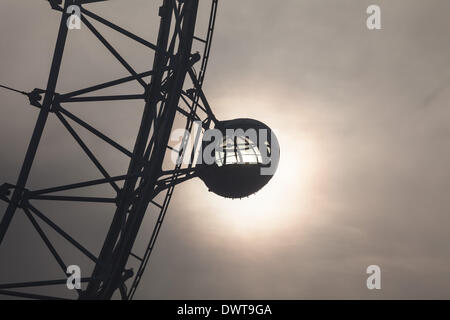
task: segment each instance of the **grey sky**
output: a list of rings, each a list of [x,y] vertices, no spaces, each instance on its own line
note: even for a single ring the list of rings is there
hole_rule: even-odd
[[[279,171],[262,191],[246,200],[228,200],[209,193],[201,181],[194,180],[177,187],[155,251],[136,298],[293,298],[450,298],[450,186],[449,163],[450,113],[447,102],[450,95],[450,19],[450,2],[443,0],[370,0],[283,0],[220,0],[212,52],[204,88],[218,118],[253,117],[274,128],[280,142],[281,152]],[[58,17],[44,1],[1,0],[0,8],[0,83],[26,90],[45,86],[57,31]],[[89,178],[97,173],[55,120],[50,119],[30,181],[30,187],[45,186]],[[70,34],[59,88],[62,92],[127,75],[85,29]],[[30,136],[36,113],[23,97],[0,90],[0,181],[15,182]],[[0,251],[0,282],[33,280],[33,274],[25,275],[32,260],[40,278],[45,278],[56,268],[26,220],[18,213]],[[143,105],[113,103],[108,105],[87,104],[71,108],[128,147],[132,144]],[[91,5],[92,10],[151,40],[155,37],[157,1],[118,0],[108,4]],[[79,207],[61,212],[47,205],[48,213],[96,253],[101,248],[94,236],[106,231],[111,214],[111,207],[100,206],[95,210]],[[151,58],[142,47],[105,32],[139,71],[151,68]],[[90,143],[113,171],[125,167],[127,162],[95,139]],[[369,4],[379,4],[382,11],[382,31],[368,31],[365,25],[366,9]],[[382,272],[382,291],[367,291],[365,269],[372,264],[380,265]],[[84,266],[81,256],[74,253],[69,259]],[[107,108],[108,112],[100,116],[96,108]],[[150,219],[142,226],[151,233]],[[200,16],[206,17],[206,5]],[[129,92],[137,88],[130,84]]]

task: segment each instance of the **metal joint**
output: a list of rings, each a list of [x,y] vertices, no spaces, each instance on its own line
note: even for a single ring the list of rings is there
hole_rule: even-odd
[[[13,185],[6,183],[5,183],[0,186],[0,198],[1,196],[5,197],[9,196],[11,194],[11,190],[10,189],[14,187]]]
[[[49,3],[52,9],[60,11],[62,7],[58,6],[62,4],[62,0],[48,0]]]
[[[168,6],[164,6],[164,5],[160,7],[159,6],[159,10],[158,15],[161,17],[165,17],[169,15],[170,13],[171,15],[171,8]]]
[[[52,102],[50,103],[48,111],[52,113],[56,112],[61,110],[60,100],[60,96],[61,97],[59,93],[54,93],[52,98]]]
[[[45,93],[45,90],[37,88],[36,88],[31,91],[32,92],[27,93],[28,98],[31,105],[36,107],[41,108],[42,106],[40,102],[42,99],[42,94]]]
[[[29,192],[28,189],[19,187],[8,183],[4,183],[4,184],[0,186],[0,198],[8,199],[9,202],[13,202],[7,198],[11,193],[13,189],[18,191],[19,195],[19,197],[16,203],[17,207],[22,208],[27,207],[26,203],[28,200],[28,196]]]

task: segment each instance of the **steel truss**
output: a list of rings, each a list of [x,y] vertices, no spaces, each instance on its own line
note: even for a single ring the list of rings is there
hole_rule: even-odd
[[[210,52],[218,0],[212,0],[208,29],[204,39],[194,34],[199,0],[164,0],[159,12],[160,24],[156,45],[149,42],[87,9],[84,5],[107,0],[66,0],[62,6],[62,1],[49,0],[51,7],[61,13],[61,21],[46,89],[35,89],[27,95],[31,104],[40,110],[16,185],[6,183],[0,186],[0,199],[9,204],[0,223],[0,245],[3,240],[12,220],[18,209],[24,213],[64,273],[55,280],[0,284],[0,294],[31,299],[57,299],[45,295],[15,291],[20,288],[42,287],[52,285],[66,285],[67,265],[40,225],[45,224],[90,259],[95,266],[91,275],[80,280],[87,285],[85,290],[78,290],[78,299],[110,299],[118,289],[123,299],[132,299],[148,263],[176,185],[197,175],[192,161],[183,168],[182,161],[188,137],[184,137],[178,153],[178,160],[173,170],[163,170],[163,160],[168,150],[174,150],[168,144],[175,116],[182,115],[186,120],[186,133],[192,132],[194,121],[201,121],[203,130],[217,122],[202,90],[202,86]],[[81,21],[128,72],[129,76],[66,93],[56,93],[56,89],[68,32],[66,22],[70,15],[67,11],[71,5],[81,6]],[[35,190],[27,190],[27,182],[40,141],[49,116],[53,116],[60,121],[101,174],[102,178]],[[95,255],[66,232],[38,208],[38,200],[67,201],[90,203],[113,203],[116,207],[113,218],[99,255]],[[124,100],[143,100],[145,105],[133,150],[128,150],[84,120],[64,108],[64,103]],[[93,25],[94,20],[154,51],[153,69],[138,73],[132,67]],[[111,176],[71,123],[77,124],[130,158],[128,170],[119,176]],[[143,219],[147,210],[158,216],[146,250],[140,255],[133,252],[135,241]],[[85,96],[91,93],[132,81],[139,83],[145,91],[141,94]],[[93,197],[53,194],[57,192],[70,191],[101,185],[109,185],[115,191],[116,197]],[[197,41],[203,45],[203,54],[191,53],[193,41]],[[130,257],[140,263],[136,273],[126,267]],[[162,202],[155,200],[163,191],[165,193]],[[201,60],[201,64],[198,73],[193,66]],[[144,77],[152,77],[149,83],[144,81]],[[125,284],[128,280],[131,284],[128,290]]]

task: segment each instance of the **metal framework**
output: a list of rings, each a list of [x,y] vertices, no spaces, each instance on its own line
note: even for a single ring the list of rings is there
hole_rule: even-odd
[[[19,92],[27,95],[31,104],[40,110],[16,185],[6,183],[0,186],[0,199],[9,203],[0,223],[0,245],[3,241],[14,215],[24,213],[62,270],[62,275],[53,280],[21,283],[0,284],[0,294],[31,299],[57,299],[41,294],[25,293],[16,289],[66,284],[67,274],[67,265],[41,225],[46,225],[91,260],[94,265],[92,274],[81,281],[86,284],[85,290],[78,290],[78,299],[110,299],[118,289],[122,299],[132,299],[149,260],[176,185],[195,176],[195,167],[192,161],[183,166],[181,161],[188,138],[184,137],[178,153],[178,161],[172,170],[163,170],[163,162],[167,153],[174,150],[168,144],[175,116],[185,117],[187,133],[192,132],[194,121],[201,121],[201,131],[217,122],[202,90],[202,86],[210,52],[218,1],[211,0],[211,6],[208,29],[204,38],[195,34],[195,30],[199,0],[164,0],[159,10],[160,24],[156,44],[149,42],[87,9],[86,4],[108,0],[68,0],[64,1],[48,0],[52,8],[60,12],[61,20],[47,85],[45,89],[35,89],[31,92]],[[71,5],[81,6],[81,21],[128,72],[129,76],[66,93],[57,93],[56,89],[68,32],[66,22],[70,15],[67,11]],[[27,182],[46,122],[51,116],[60,121],[101,174],[101,178],[35,190],[27,190]],[[89,203],[115,203],[115,212],[99,255],[95,255],[76,240],[39,209],[39,200],[66,201]],[[133,150],[128,150],[84,120],[64,108],[64,103],[127,100],[141,100],[145,102],[140,125]],[[154,51],[153,67],[150,71],[137,72],[94,26],[94,20]],[[73,124],[84,128],[129,158],[128,170],[121,175],[111,176],[79,134]],[[138,254],[133,251],[136,238],[144,217],[147,211],[158,216],[145,252]],[[64,195],[59,193],[108,184],[115,192],[116,197],[95,197]],[[85,95],[133,81],[143,86],[143,93],[122,95]],[[136,273],[127,267],[128,259],[137,259],[139,266]],[[191,53],[194,40],[204,47],[201,53]],[[159,194],[164,194],[162,203],[156,200]],[[150,77],[150,82],[145,82],[144,77]]]

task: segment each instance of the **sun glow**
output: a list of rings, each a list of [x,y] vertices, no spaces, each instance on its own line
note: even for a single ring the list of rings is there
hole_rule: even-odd
[[[204,183],[196,179],[195,186],[184,189],[191,199],[203,199],[198,202],[193,201],[189,208],[195,212],[195,224],[201,224],[201,229],[205,229],[205,224],[208,224],[208,234],[223,239],[238,239],[243,243],[263,243],[267,245],[270,239],[278,238],[283,234],[299,234],[304,226],[321,218],[314,215],[320,196],[320,182],[326,171],[327,164],[323,152],[323,144],[308,124],[308,119],[312,116],[308,110],[315,110],[320,106],[317,101],[308,99],[297,101],[286,100],[284,96],[277,95],[269,96],[263,94],[257,95],[241,96],[238,100],[232,94],[225,96],[215,97],[215,106],[222,111],[222,118],[231,118],[236,112],[229,109],[230,104],[234,106],[233,110],[239,110],[245,107],[246,113],[242,116],[262,120],[272,129],[278,140],[280,148],[280,155],[278,167],[273,177],[262,189],[246,198],[238,199],[224,198],[208,191]],[[301,119],[289,116],[288,110],[292,110],[303,104],[311,106],[304,111]],[[284,105],[285,113],[272,112],[274,105]]]
[[[295,140],[281,134],[279,138],[281,149],[280,161],[277,171],[270,182],[257,193],[242,199],[225,199],[211,193],[208,197],[214,204],[213,214],[223,228],[241,237],[253,237],[262,232],[266,235],[277,232],[292,225],[294,221],[298,224],[298,220],[305,216],[306,202],[301,200],[310,190],[311,178],[316,171],[316,155],[313,146],[307,142]]]

